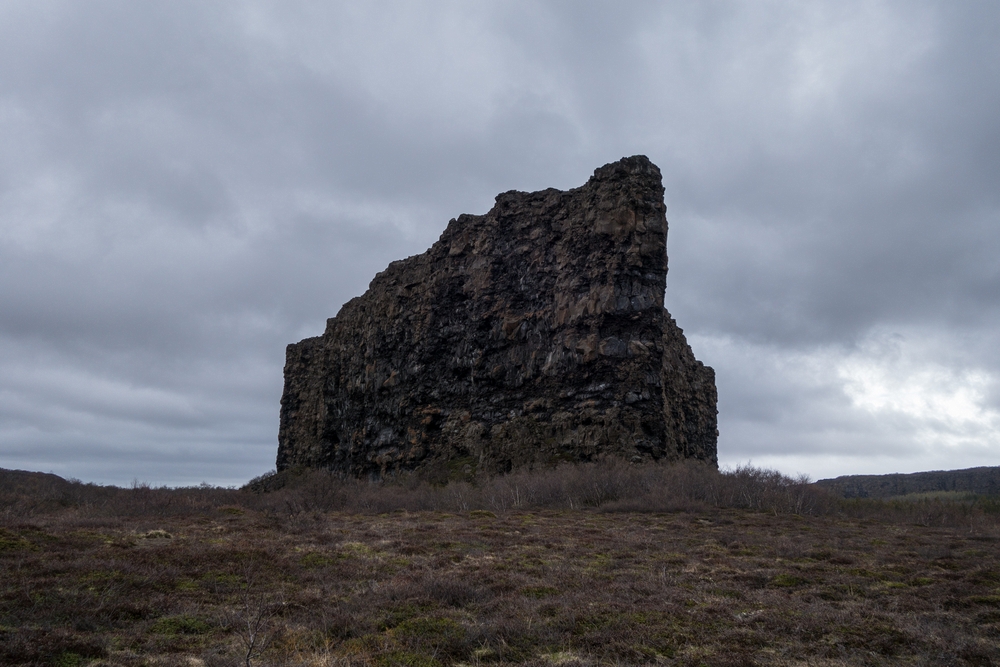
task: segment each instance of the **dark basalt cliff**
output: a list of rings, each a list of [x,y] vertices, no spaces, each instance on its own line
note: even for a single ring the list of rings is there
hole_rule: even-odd
[[[320,467],[360,476],[420,468],[458,472],[508,470],[516,466],[586,460],[609,453],[633,460],[693,458],[716,464],[717,415],[714,371],[695,359],[682,332],[664,308],[667,226],[660,171],[646,157],[636,156],[599,168],[585,186],[568,191],[506,192],[486,216],[463,215],[451,221],[441,237],[426,253],[393,263],[374,278],[365,294],[346,303],[321,336],[287,346],[277,468]]]

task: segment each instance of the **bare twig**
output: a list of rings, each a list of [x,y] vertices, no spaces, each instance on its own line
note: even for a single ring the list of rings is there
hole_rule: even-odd
[[[261,578],[258,566],[255,560],[251,558],[242,563],[243,582],[238,595],[236,609],[230,614],[230,622],[235,628],[243,649],[243,660],[245,667],[253,667],[253,661],[265,651],[275,637],[273,619],[280,606],[280,600],[272,592],[267,590]]]

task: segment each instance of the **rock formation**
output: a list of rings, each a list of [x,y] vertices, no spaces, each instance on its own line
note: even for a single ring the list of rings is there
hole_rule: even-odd
[[[373,279],[367,292],[345,304],[320,337],[308,338],[287,348],[276,467],[320,467],[355,475],[377,475],[416,468],[443,471],[452,476],[473,471],[502,472],[518,466],[589,460],[598,455],[617,455],[633,460],[693,458],[716,464],[717,416],[714,371],[696,360],[683,334],[664,307],[667,225],[660,170],[642,155],[600,167],[584,186],[567,191],[505,192],[486,215],[463,215],[451,220],[439,240],[425,253],[392,263]]]

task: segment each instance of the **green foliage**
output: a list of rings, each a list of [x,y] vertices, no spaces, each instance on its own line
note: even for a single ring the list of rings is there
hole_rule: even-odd
[[[465,457],[456,457],[449,460],[447,464],[448,478],[449,481],[456,480],[465,480],[474,481],[479,462],[477,457],[467,456]]]
[[[809,583],[809,581],[803,577],[787,573],[783,573],[774,577],[771,581],[772,585],[779,587],[796,587],[805,585]]]
[[[467,631],[463,626],[453,619],[444,617],[433,617],[426,616],[408,619],[402,622],[390,631],[391,636],[398,642],[408,647],[419,650],[426,655],[440,655],[455,658],[465,657],[468,649],[466,642]]]
[[[302,566],[309,568],[321,568],[330,566],[336,563],[337,559],[321,552],[311,552],[302,556],[299,561]]]
[[[399,650],[393,650],[377,656],[374,663],[380,667],[441,667],[442,663],[430,655],[422,653]]]
[[[990,496],[988,497],[980,497],[977,503],[978,507],[985,513],[989,515],[1000,515],[1000,497],[994,496]]]
[[[189,592],[193,591],[197,591],[199,587],[196,582],[188,578],[182,578],[177,581],[175,586],[176,590],[181,591]]]
[[[52,663],[54,667],[79,667],[84,664],[84,660],[83,656],[73,652],[66,651],[58,654],[54,659]]]
[[[530,586],[522,589],[522,594],[529,598],[540,599],[559,594],[559,589],[549,586]]]
[[[461,625],[451,618],[433,617],[424,616],[408,619],[403,621],[393,629],[393,634],[399,639],[412,639],[433,644],[457,641],[464,637],[465,631]]]
[[[162,617],[156,620],[151,627],[151,631],[155,633],[169,636],[180,635],[199,635],[211,632],[212,627],[209,623],[202,619],[191,615],[174,615]]]
[[[143,539],[160,540],[172,539],[173,537],[168,531],[161,529],[154,529],[138,536]]]
[[[976,595],[968,598],[968,602],[972,604],[989,606],[1000,607],[1000,595]]]
[[[215,591],[224,591],[235,590],[243,583],[239,576],[226,572],[208,572],[201,576],[198,583],[204,588]]]
[[[0,528],[0,553],[7,552],[13,552],[27,550],[36,550],[39,548],[22,536]]]
[[[417,604],[409,602],[403,602],[392,606],[384,616],[378,627],[382,630],[394,628],[406,621],[420,616],[426,613],[432,607],[428,604]]]

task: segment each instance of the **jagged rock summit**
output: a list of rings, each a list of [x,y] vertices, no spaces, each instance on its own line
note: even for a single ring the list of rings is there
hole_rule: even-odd
[[[617,455],[633,460],[696,458],[716,465],[717,401],[713,370],[696,360],[683,334],[664,307],[667,225],[660,170],[642,155],[601,166],[584,186],[567,191],[507,192],[497,196],[495,206],[485,215],[462,215],[450,221],[440,239],[425,253],[395,262],[374,277],[366,294],[347,302],[321,335],[287,346],[277,460],[278,471],[297,466],[325,468],[360,476],[420,468],[452,474],[505,471],[519,466],[588,460],[601,455]]]

